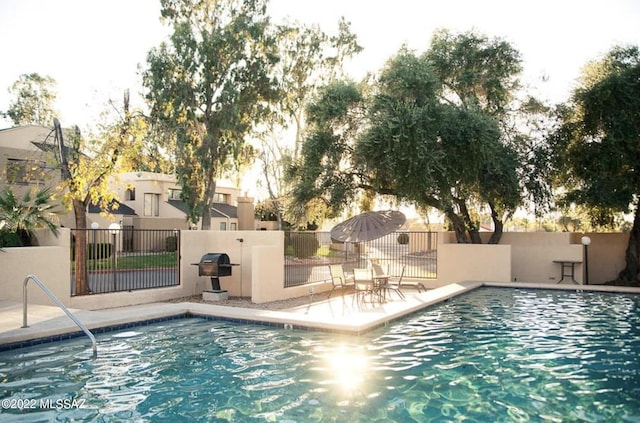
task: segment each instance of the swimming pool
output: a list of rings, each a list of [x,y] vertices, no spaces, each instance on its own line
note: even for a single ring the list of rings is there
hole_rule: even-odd
[[[104,421],[197,421],[278,422],[461,421],[640,421],[640,297],[632,295],[482,288],[360,337],[248,325],[198,318],[179,319],[98,335],[99,358],[93,360],[83,338],[0,352],[0,397],[4,405],[34,406],[27,409],[2,409],[1,421],[99,420]]]

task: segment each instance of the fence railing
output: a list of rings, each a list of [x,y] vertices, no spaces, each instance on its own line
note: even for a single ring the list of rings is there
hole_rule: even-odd
[[[369,258],[376,258],[387,268],[390,275],[399,276],[404,265],[405,270],[404,277],[414,279],[437,279],[437,256],[438,234],[434,232],[410,231],[399,231],[375,240],[361,243],[344,243],[332,242],[329,232],[286,232],[285,237],[285,277],[284,286],[289,287],[330,280],[328,264],[341,263],[347,273],[358,267],[369,267]]]
[[[180,263],[179,251],[180,239],[180,232],[176,230],[137,230],[126,226],[119,230],[99,229],[71,229],[71,257],[72,267],[71,294],[76,296],[75,250],[84,238],[86,253],[87,285],[88,293],[102,293],[163,287],[179,285]]]

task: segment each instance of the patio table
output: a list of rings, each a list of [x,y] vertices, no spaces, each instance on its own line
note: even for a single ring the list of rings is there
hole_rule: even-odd
[[[582,263],[582,261],[570,260],[554,260],[553,262],[561,265],[561,279],[557,283],[561,283],[565,277],[571,277],[571,281],[575,284],[580,284],[575,279],[575,265]],[[569,273],[565,272],[566,269]]]

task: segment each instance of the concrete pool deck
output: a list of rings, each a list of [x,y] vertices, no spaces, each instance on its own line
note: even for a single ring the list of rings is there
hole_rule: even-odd
[[[353,304],[351,295],[337,295],[330,300],[314,302],[307,305],[277,311],[261,309],[224,306],[207,303],[195,303],[191,302],[171,303],[163,302],[100,310],[70,310],[89,330],[128,325],[153,320],[185,315],[208,316],[248,323],[258,323],[287,328],[300,328],[358,335],[429,306],[446,300],[482,286],[593,291],[640,294],[640,288],[601,286],[513,283],[496,283],[467,281],[448,285],[421,293],[413,290],[404,291],[407,299],[402,300],[393,294],[391,300],[381,305],[366,304],[360,307]],[[28,305],[28,328],[22,328],[23,318],[22,304],[0,300],[0,347],[12,347],[35,340],[52,338],[80,332],[78,326],[55,305]]]

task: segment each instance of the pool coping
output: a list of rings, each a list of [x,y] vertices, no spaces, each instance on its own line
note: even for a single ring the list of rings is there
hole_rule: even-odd
[[[640,294],[640,288],[597,285],[576,285],[543,283],[466,281],[443,286],[413,295],[407,295],[406,300],[389,302],[378,306],[340,314],[333,309],[342,301],[342,310],[350,299],[337,297],[330,302],[325,301],[291,309],[277,311],[234,307],[203,303],[155,303],[101,310],[72,310],[73,314],[91,331],[102,332],[130,327],[151,322],[176,318],[197,317],[295,329],[314,330],[358,336],[440,302],[484,286],[492,287],[586,291]],[[0,312],[3,317],[10,315],[9,325],[0,329],[0,351],[84,335],[72,321],[58,309],[52,314],[53,307],[29,305],[29,319],[35,321],[26,328],[22,328],[22,304],[4,304]]]

